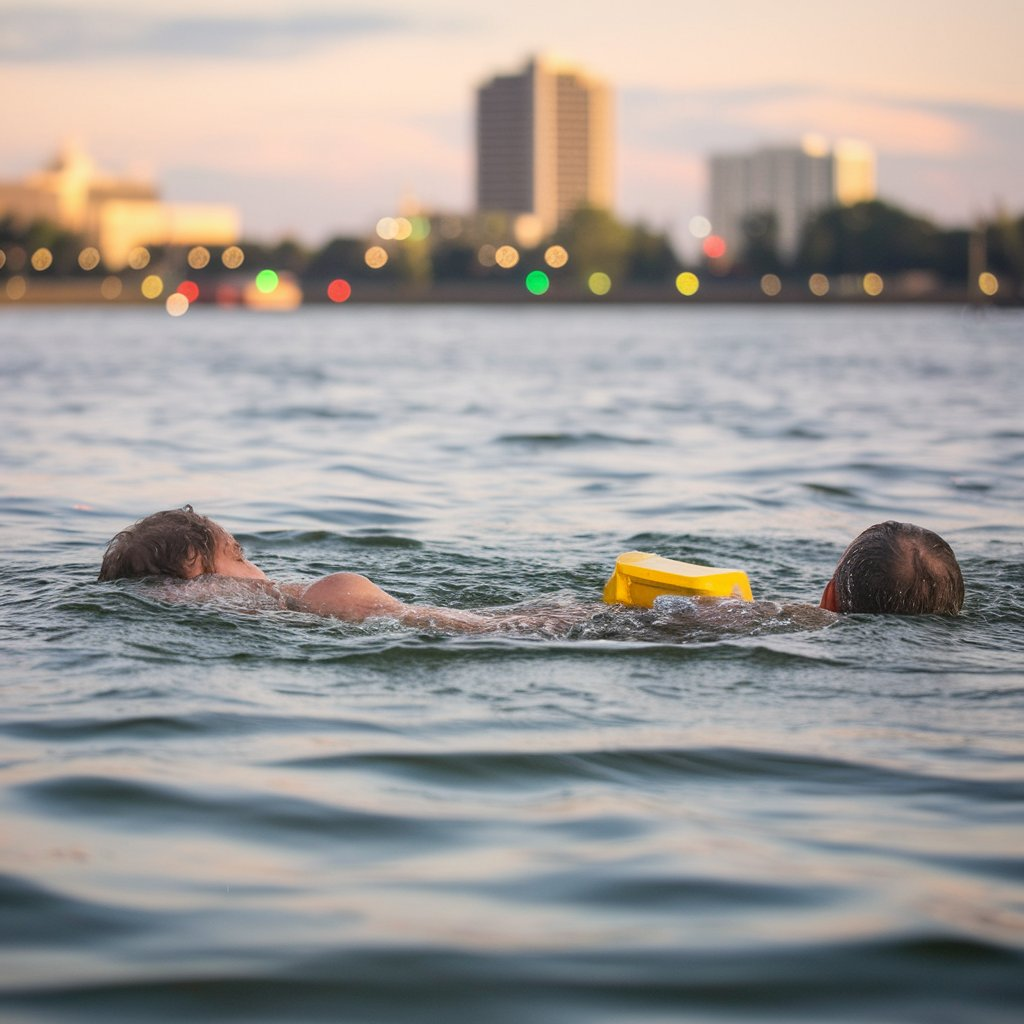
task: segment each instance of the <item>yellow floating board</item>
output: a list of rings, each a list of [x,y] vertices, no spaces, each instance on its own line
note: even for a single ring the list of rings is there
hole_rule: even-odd
[[[740,570],[715,568],[687,563],[639,551],[631,551],[618,556],[613,574],[604,588],[604,602],[612,604],[622,604],[650,608],[657,597],[664,595],[693,596],[707,596],[723,598],[738,598],[751,602],[753,598],[747,574]]]

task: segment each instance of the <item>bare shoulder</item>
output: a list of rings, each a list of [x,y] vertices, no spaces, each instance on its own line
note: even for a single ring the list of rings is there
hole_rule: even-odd
[[[351,621],[358,621],[375,616],[398,615],[406,606],[379,587],[366,577],[357,573],[341,572],[322,578],[294,595],[307,611]]]

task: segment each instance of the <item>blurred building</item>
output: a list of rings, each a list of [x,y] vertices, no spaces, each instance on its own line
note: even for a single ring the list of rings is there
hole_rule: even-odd
[[[477,211],[483,214],[500,213],[517,219],[521,243],[528,244],[548,233],[577,208],[586,205],[610,209],[613,203],[613,179],[612,98],[607,84],[551,57],[533,57],[520,74],[500,75],[478,88],[476,114],[477,167]]]
[[[768,215],[773,222],[775,244],[779,255],[788,260],[796,254],[804,226],[813,215],[834,205],[850,205],[875,198],[875,153],[866,143],[846,139],[831,147],[822,139],[807,136],[799,145],[763,147],[748,153],[713,155],[709,165],[711,229],[726,242],[728,254],[740,256],[747,241],[751,218]]]
[[[160,200],[154,184],[144,179],[117,178],[101,173],[90,158],[76,146],[66,145],[49,166],[16,182],[0,182],[0,217],[11,217],[19,226],[44,219],[98,247],[105,265],[116,270],[127,264],[128,255],[135,246],[155,246],[230,245],[239,239],[240,219],[236,209],[228,205],[167,203]]]

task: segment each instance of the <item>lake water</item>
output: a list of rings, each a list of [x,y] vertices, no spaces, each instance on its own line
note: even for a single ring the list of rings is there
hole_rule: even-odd
[[[280,315],[197,309],[175,320],[154,309],[0,309],[0,641],[3,647],[0,764],[0,1016],[16,1021],[823,1021],[1018,1022],[1024,1004],[1024,314],[920,308],[693,308],[679,307],[337,307]],[[135,518],[187,502],[228,526],[271,577],[294,580],[351,568],[406,600],[460,607],[579,608],[597,600],[617,554],[633,548],[747,571],[757,598],[815,603],[844,545],[868,524],[895,517],[938,530],[957,551],[968,586],[965,613],[956,620],[847,617],[818,630],[782,618],[714,630],[597,610],[565,635],[451,636],[380,622],[356,626],[290,612],[160,602],[151,587],[93,582],[107,539]]]

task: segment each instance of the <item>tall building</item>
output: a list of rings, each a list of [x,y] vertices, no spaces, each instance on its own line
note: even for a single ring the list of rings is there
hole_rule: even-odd
[[[113,178],[100,172],[90,158],[75,145],[67,145],[49,166],[16,182],[0,182],[0,217],[10,216],[16,223],[25,225],[37,219],[47,220],[97,246],[107,267],[118,270],[126,264],[131,250],[138,245],[228,245],[236,241],[240,232],[239,216],[233,207],[224,205],[167,203],[160,200],[153,184],[145,180]]]
[[[779,254],[788,259],[796,254],[803,228],[813,215],[834,205],[850,205],[875,198],[875,154],[869,146],[859,141],[844,140],[831,147],[818,137],[807,137],[799,145],[763,147],[747,153],[712,156],[709,164],[711,222],[713,231],[726,242],[728,253],[741,255],[746,238],[745,223],[752,215],[769,214],[774,218],[775,240]]]
[[[477,210],[482,213],[503,213],[527,225],[532,222],[538,234],[550,232],[580,205],[611,208],[613,201],[612,101],[609,86],[578,69],[551,58],[533,57],[519,74],[499,75],[478,88],[476,112],[477,166]]]

